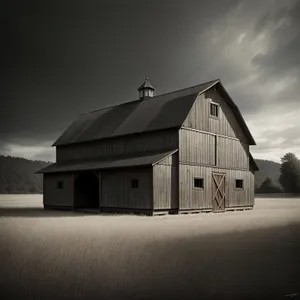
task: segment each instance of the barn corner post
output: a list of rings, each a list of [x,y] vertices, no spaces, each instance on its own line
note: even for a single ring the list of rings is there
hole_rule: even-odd
[[[150,182],[151,188],[151,195],[150,199],[151,199],[150,211],[150,215],[152,216],[154,215],[155,201],[155,186],[154,184],[155,180],[154,175],[155,177],[154,167],[152,164],[151,169],[151,184]]]
[[[76,176],[75,172],[72,172],[72,179],[73,183],[72,196],[73,201],[72,204],[72,209],[74,212],[76,208],[75,205],[75,184]]]
[[[101,213],[102,209],[101,211],[102,199],[102,185],[103,175],[101,170],[98,171],[98,175],[99,191],[99,213]]]

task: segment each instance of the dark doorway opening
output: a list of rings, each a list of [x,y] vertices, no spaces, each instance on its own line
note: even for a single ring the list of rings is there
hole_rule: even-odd
[[[74,205],[75,209],[94,210],[99,210],[99,182],[98,177],[96,172],[84,172],[75,174],[74,193]]]

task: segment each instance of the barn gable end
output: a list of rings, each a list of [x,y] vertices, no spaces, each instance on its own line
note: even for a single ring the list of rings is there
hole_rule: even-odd
[[[179,208],[181,211],[188,210],[225,210],[234,207],[252,207],[254,203],[254,192],[253,188],[254,176],[252,171],[253,167],[253,162],[249,149],[249,145],[255,144],[247,126],[238,109],[221,84],[217,84],[198,95],[179,132]],[[238,183],[242,188],[237,188]]]
[[[236,116],[238,115],[237,111],[232,109],[233,105],[227,104],[232,102],[226,95],[228,93],[222,89],[224,87],[215,85],[203,93],[198,95],[191,109],[181,127],[185,127],[225,136],[235,138],[251,145],[255,143],[249,131],[242,118]],[[218,118],[210,117],[210,103],[216,103],[219,107],[219,114]]]

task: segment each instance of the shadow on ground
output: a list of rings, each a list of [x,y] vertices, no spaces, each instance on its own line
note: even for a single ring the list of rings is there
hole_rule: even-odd
[[[38,207],[0,207],[0,217],[19,217],[34,218],[59,217],[80,217],[87,216],[98,215],[102,217],[109,216],[116,216],[120,214],[108,213],[103,213],[89,212],[60,210],[56,210],[46,209]]]
[[[30,247],[29,242],[25,243],[7,235],[5,244],[0,245],[0,298],[5,299],[219,299],[273,299],[289,299],[284,295],[296,293],[300,294],[300,222],[286,226],[248,231],[205,235],[168,238],[148,238],[146,228],[139,238],[121,235],[106,240],[99,233],[99,238],[87,238],[88,232],[79,232],[73,236],[63,236],[49,234],[41,240],[33,239],[34,248]],[[300,296],[295,296],[293,300],[298,300]],[[6,297],[1,297],[1,293],[5,293]],[[43,241],[48,241],[44,246]]]

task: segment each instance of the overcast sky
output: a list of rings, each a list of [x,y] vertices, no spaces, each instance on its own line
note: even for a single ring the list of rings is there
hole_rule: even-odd
[[[254,157],[278,161],[284,153],[291,151],[300,156],[300,0],[270,0],[248,1],[228,0],[137,1],[99,1],[37,1],[9,1],[3,11],[6,15],[4,27],[7,32],[7,40],[3,44],[5,48],[3,75],[4,81],[0,106],[0,154],[18,156],[40,160],[55,160],[54,148],[49,147],[80,113],[110,105],[138,99],[137,89],[147,75],[159,94],[194,85],[216,78],[220,78],[233,99],[239,107],[258,145],[251,149]]]

